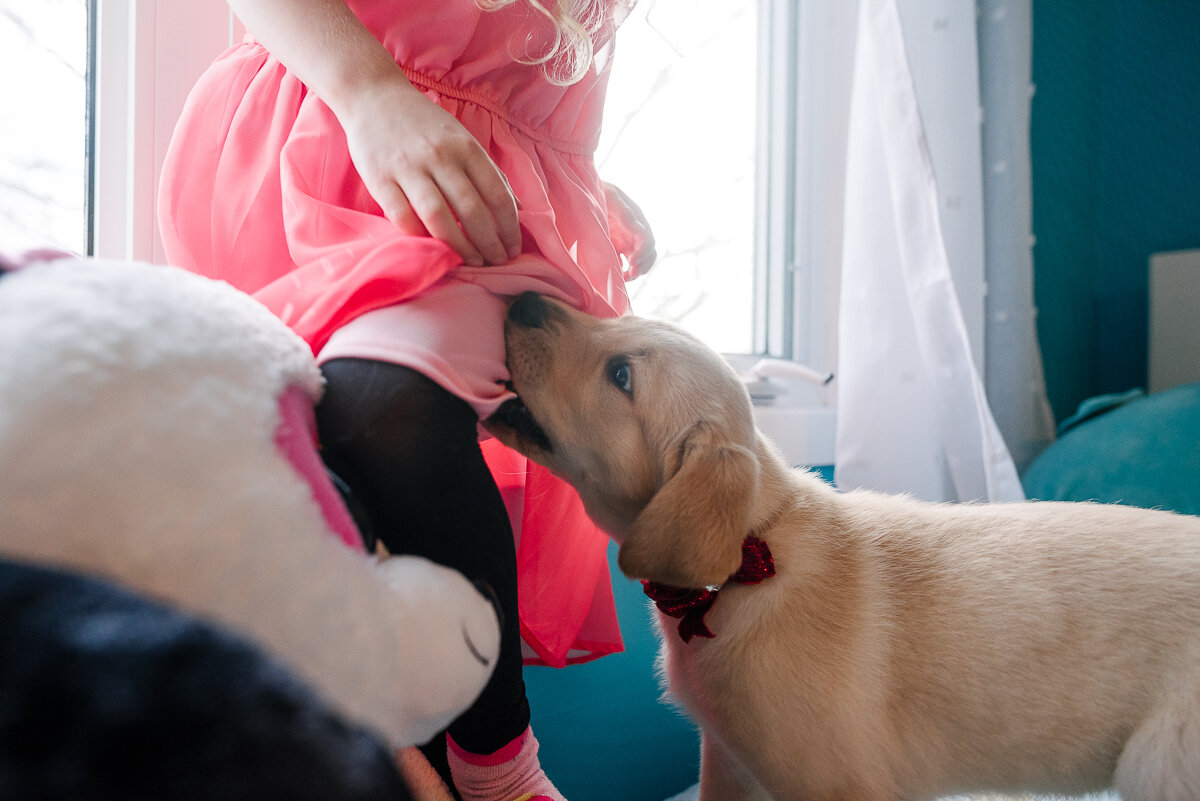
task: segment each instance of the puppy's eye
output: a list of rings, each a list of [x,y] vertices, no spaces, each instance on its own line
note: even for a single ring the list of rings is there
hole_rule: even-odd
[[[626,394],[632,396],[633,392],[632,385],[632,378],[631,369],[628,361],[622,357],[615,357],[608,362],[607,369],[608,377],[611,383]]]

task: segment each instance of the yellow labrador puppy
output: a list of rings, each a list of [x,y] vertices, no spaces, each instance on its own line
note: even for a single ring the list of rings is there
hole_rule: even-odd
[[[506,334],[513,387],[518,394],[486,424],[494,434],[575,485],[590,515],[620,544],[619,565],[631,577],[644,579],[659,607],[669,688],[702,728],[701,800],[910,801],[961,792],[1025,790],[1069,794],[1115,786],[1127,801],[1197,801],[1200,797],[1200,518],[1109,505],[1052,503],[937,505],[862,491],[839,493],[811,474],[789,468],[753,426],[750,401],[738,378],[720,357],[678,329],[640,319],[598,320],[534,295],[525,295],[510,310]]]

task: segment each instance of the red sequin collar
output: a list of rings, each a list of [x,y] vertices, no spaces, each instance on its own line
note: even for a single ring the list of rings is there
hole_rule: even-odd
[[[694,636],[711,639],[714,635],[707,627],[703,619],[716,600],[721,587],[712,587],[701,590],[688,589],[649,581],[643,581],[644,592],[665,615],[680,619],[678,629],[680,637],[686,644]],[[742,542],[742,566],[727,580],[741,584],[756,584],[775,575],[775,569],[773,557],[767,544],[751,535]]]

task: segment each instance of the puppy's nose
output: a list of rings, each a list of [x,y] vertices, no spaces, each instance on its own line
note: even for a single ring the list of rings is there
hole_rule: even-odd
[[[547,307],[541,296],[534,292],[525,292],[510,305],[508,312],[508,319],[518,325],[530,328],[541,328],[545,322]]]

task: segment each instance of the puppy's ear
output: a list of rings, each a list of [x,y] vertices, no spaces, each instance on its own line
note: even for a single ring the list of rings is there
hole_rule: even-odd
[[[759,465],[752,449],[729,443],[708,425],[701,422],[687,431],[671,452],[677,467],[633,522],[622,542],[617,563],[627,576],[683,587],[698,588],[722,583],[741,566],[741,542],[749,532],[751,507],[758,490]]]

